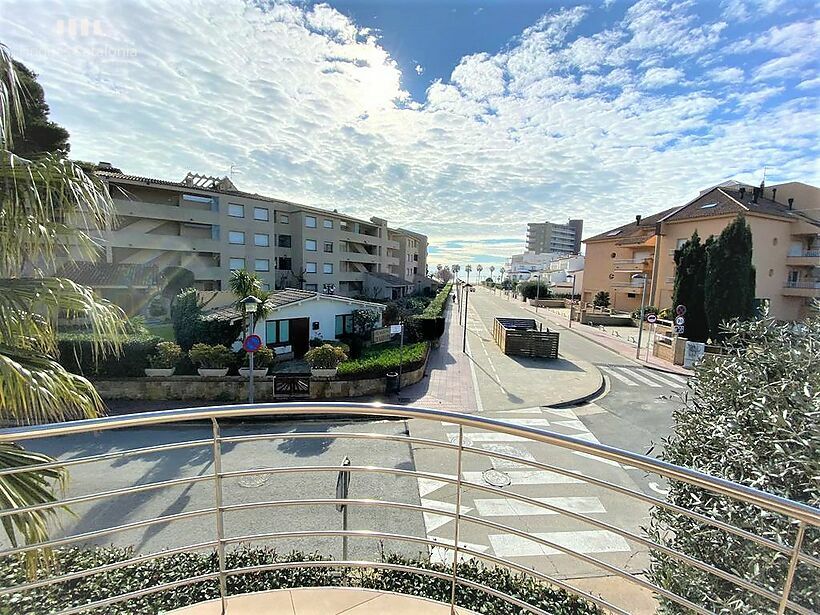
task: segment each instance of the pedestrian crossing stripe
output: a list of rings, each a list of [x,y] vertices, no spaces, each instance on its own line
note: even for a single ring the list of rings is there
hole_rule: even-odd
[[[524,516],[557,515],[562,513],[515,499],[507,498],[490,498],[488,499],[477,499],[473,501],[477,513],[481,516],[491,517],[496,516]],[[559,509],[581,514],[607,513],[599,497],[541,497],[533,499],[541,503],[549,505]]]
[[[599,369],[606,374],[628,386],[635,387],[643,385],[655,388],[666,386],[675,389],[680,389],[686,387],[686,380],[682,377],[674,374],[664,373],[662,374],[656,371],[638,367],[607,365],[598,365]]]
[[[573,531],[538,533],[532,534],[537,538],[553,543],[577,553],[587,554],[600,553],[627,552],[631,551],[629,545],[623,537],[605,530],[592,530],[588,531]],[[544,555],[548,556],[564,554],[563,552],[520,536],[509,534],[489,535],[489,541],[496,556],[501,558],[510,557],[539,556]]]
[[[520,470],[518,471],[506,471],[505,474],[510,477],[511,486],[522,485],[542,485],[565,484],[584,483],[585,481],[568,476],[555,472],[544,470]],[[477,484],[484,484],[483,472],[463,472],[462,474],[465,481]]]

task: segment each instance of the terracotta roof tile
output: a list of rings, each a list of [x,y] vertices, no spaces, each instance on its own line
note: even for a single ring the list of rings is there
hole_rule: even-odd
[[[584,242],[607,240],[613,240],[617,241],[619,245],[626,245],[638,243],[642,243],[655,234],[655,229],[656,223],[678,210],[678,207],[674,207],[643,218],[638,225],[635,221],[584,240]]]

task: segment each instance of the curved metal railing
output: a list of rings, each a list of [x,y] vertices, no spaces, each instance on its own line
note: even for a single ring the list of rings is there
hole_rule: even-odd
[[[371,568],[412,572],[450,581],[451,603],[455,603],[457,586],[474,588],[535,613],[546,613],[537,606],[459,575],[459,565],[465,555],[524,574],[572,593],[608,611],[623,614],[628,608],[575,586],[559,571],[553,574],[472,548],[460,538],[464,527],[482,528],[533,542],[555,553],[567,556],[606,575],[613,575],[693,612],[709,615],[709,609],[610,562],[525,530],[465,512],[461,498],[467,490],[505,498],[607,532],[689,567],[705,572],[772,603],[772,612],[811,615],[811,610],[791,600],[790,593],[798,564],[820,569],[820,559],[802,549],[806,529],[820,527],[819,509],[642,455],[524,425],[467,414],[394,405],[341,403],[283,403],[183,409],[0,430],[0,442],[26,443],[38,439],[202,421],[210,423],[212,436],[65,459],[29,467],[0,470],[0,475],[60,467],[71,469],[82,465],[208,447],[214,472],[98,491],[24,508],[0,510],[0,522],[22,512],[73,507],[135,494],[151,494],[163,489],[207,483],[213,484],[213,505],[53,538],[42,543],[0,549],[0,557],[14,557],[33,550],[97,542],[115,534],[204,518],[213,518],[213,533],[181,546],[75,572],[61,573],[0,589],[0,601],[41,587],[53,586],[188,551],[215,550],[218,556],[218,571],[124,593],[81,605],[65,605],[59,615],[80,613],[202,581],[218,581],[223,602],[227,596],[227,577],[270,570],[294,568]],[[340,472],[338,465],[304,465],[223,469],[225,447],[279,439],[388,441],[451,451],[455,457],[451,475],[406,468],[351,464],[343,469],[351,473],[385,475],[432,481],[455,486],[455,504],[452,510],[434,508],[434,514],[454,520],[452,541],[388,531],[336,529],[282,531],[226,536],[224,521],[226,515],[254,510],[274,510],[300,506],[345,506],[399,510],[418,515],[431,512],[429,507],[415,503],[366,498],[306,497],[225,504],[224,481],[249,477]],[[789,561],[779,592],[663,544],[643,532],[617,526],[609,521],[496,486],[464,480],[464,455],[482,456],[556,474],[603,489],[646,506],[660,508],[751,542]],[[466,443],[466,427],[540,443],[687,483],[717,495],[729,497],[797,522],[797,530],[792,545],[783,543],[601,477],[499,451],[480,448]],[[226,546],[331,537],[347,539],[374,539],[448,550],[453,567],[449,573],[382,561],[351,561],[344,550],[342,559],[272,563],[239,568],[226,567]],[[267,432],[227,436],[221,430],[229,419],[327,417],[390,417],[431,421],[458,426],[458,435],[449,441],[398,434],[363,432]]]

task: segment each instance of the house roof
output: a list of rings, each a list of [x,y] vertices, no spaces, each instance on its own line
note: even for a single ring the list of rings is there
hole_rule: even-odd
[[[794,219],[794,212],[790,211],[788,206],[759,195],[755,204],[753,190],[749,189],[742,192],[739,188],[733,188],[718,186],[703,193],[666,218],[664,222],[674,222],[691,219],[743,214],[758,214],[789,219]]]
[[[283,290],[272,291],[266,301],[266,306],[270,312],[274,312],[284,307],[312,300],[323,300],[336,301],[384,310],[385,306],[381,304],[335,295],[331,295],[314,291],[307,291],[299,289],[288,288]],[[226,320],[233,321],[241,318],[241,311],[233,304],[206,311],[202,317],[207,320]]]
[[[677,211],[680,207],[674,207],[640,219],[640,223],[632,222],[599,234],[585,240],[584,243],[594,241],[615,241],[619,245],[639,245],[645,242],[655,235],[656,229],[656,223],[664,219]]]
[[[387,286],[398,287],[412,286],[412,282],[410,282],[392,274],[381,272],[368,272],[367,275],[377,278],[385,282]]]
[[[159,274],[157,266],[134,264],[115,264],[103,262],[75,262],[64,265],[57,276],[67,278],[79,284],[96,288],[150,288],[159,286]]]

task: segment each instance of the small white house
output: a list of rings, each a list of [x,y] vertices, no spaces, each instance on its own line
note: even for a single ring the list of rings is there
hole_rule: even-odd
[[[309,348],[310,339],[337,340],[342,334],[352,332],[352,315],[355,310],[369,309],[377,312],[380,316],[377,326],[381,326],[381,316],[385,308],[382,304],[315,292],[296,289],[286,289],[272,292],[266,303],[267,313],[264,319],[258,321],[254,332],[262,338],[264,344],[272,348],[279,355],[302,357]],[[208,319],[229,320],[233,322],[242,318],[241,313],[233,304],[207,311],[203,316]]]

